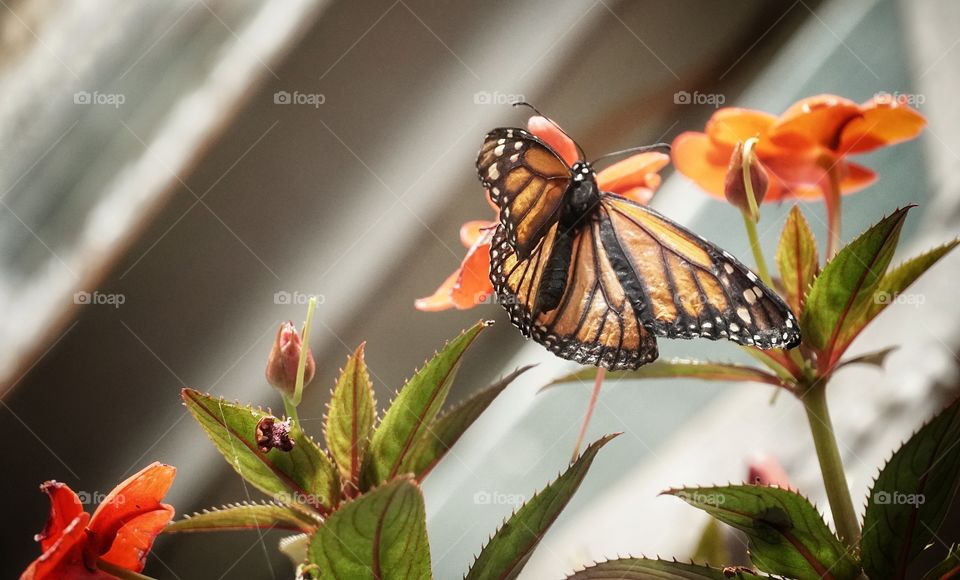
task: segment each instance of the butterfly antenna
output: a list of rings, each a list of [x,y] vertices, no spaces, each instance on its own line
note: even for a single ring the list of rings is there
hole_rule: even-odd
[[[634,147],[609,153],[603,155],[595,159],[590,163],[593,164],[601,160],[608,158],[633,153],[640,153],[658,150],[667,153],[669,153],[671,149],[670,145],[666,143],[658,143],[656,144]]]
[[[524,101],[517,101],[511,104],[515,107],[520,106],[524,106],[529,108],[539,116],[544,118],[560,131],[565,136],[573,142],[582,160],[586,160],[587,158],[585,152],[577,142],[553,120],[539,111],[536,107],[529,103]]]

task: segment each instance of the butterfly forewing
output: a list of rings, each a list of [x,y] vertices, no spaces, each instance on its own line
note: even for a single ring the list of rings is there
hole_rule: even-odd
[[[797,320],[782,299],[758,280],[757,276],[729,254],[649,208],[612,194],[603,194],[601,212],[601,237],[612,264],[642,320],[656,335],[672,338],[703,337],[713,339],[727,338],[739,343],[764,348],[792,348],[800,342]]]
[[[487,135],[477,160],[478,175],[494,202],[500,209],[500,223],[505,226],[507,238],[521,258],[527,258],[557,219],[565,191],[570,181],[570,170],[564,161],[547,145],[527,131],[517,128],[499,128]]]

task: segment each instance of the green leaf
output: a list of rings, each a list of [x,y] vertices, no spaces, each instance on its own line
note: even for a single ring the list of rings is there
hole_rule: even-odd
[[[421,481],[482,413],[509,384],[520,375],[534,366],[529,365],[520,368],[488,387],[480,391],[434,420],[424,436],[419,439],[410,453],[410,470]]]
[[[872,351],[867,353],[843,360],[835,367],[838,369],[845,366],[857,364],[865,364],[877,367],[882,369],[887,358],[891,353],[899,348],[898,346],[891,346],[876,351]]]
[[[187,408],[231,466],[249,483],[275,499],[298,509],[309,509],[322,514],[328,513],[339,500],[339,482],[335,467],[329,458],[314,441],[296,427],[290,435],[296,446],[289,452],[273,449],[265,453],[259,450],[256,440],[255,429],[261,418],[271,416],[265,412],[237,404],[191,389],[182,389],[181,396]]]
[[[739,364],[679,359],[661,359],[634,370],[606,371],[606,380],[665,378],[692,378],[717,381],[750,381],[766,383],[780,387],[783,383],[778,377],[758,368]],[[598,371],[597,367],[585,367],[575,372],[552,381],[543,390],[565,383],[580,383],[594,380]]]
[[[902,578],[909,563],[934,539],[960,483],[960,400],[957,400],[914,434],[907,442],[896,451],[880,473],[872,488],[866,509],[861,549],[864,566],[871,578]]]
[[[960,547],[953,545],[948,549],[948,553],[945,559],[923,576],[923,580],[942,580],[960,577]]]
[[[801,327],[805,341],[815,348],[828,350],[849,324],[852,313],[867,300],[871,299],[892,258],[898,242],[900,232],[910,206],[896,211],[873,226],[842,249],[826,265],[811,287],[801,317]]]
[[[804,300],[807,290],[813,282],[819,270],[819,261],[816,241],[798,205],[794,205],[787,218],[781,236],[776,256],[776,261],[789,305],[796,315],[802,313]]]
[[[613,580],[653,580],[660,579],[683,580],[721,580],[738,579],[751,580],[765,578],[742,569],[736,569],[728,576],[722,569],[673,561],[645,558],[620,558],[592,565],[567,577],[570,580]]]
[[[838,339],[841,349],[845,349],[862,330],[878,315],[891,304],[897,301],[899,296],[924,273],[958,244],[960,240],[954,240],[909,260],[890,270],[883,276],[872,296],[872,300],[865,301],[852,313],[850,323]]]
[[[243,503],[227,505],[221,508],[214,508],[190,515],[169,525],[163,530],[167,533],[186,532],[244,530],[253,529],[279,529],[311,532],[319,525],[320,521],[290,507],[275,503]]]
[[[349,358],[341,372],[331,398],[325,424],[325,435],[328,448],[337,465],[342,480],[352,482],[359,490],[359,481],[363,459],[373,432],[376,404],[372,386],[364,359],[364,344],[361,344]]]
[[[429,436],[428,428],[443,405],[464,353],[483,329],[493,323],[488,321],[481,321],[448,343],[407,382],[399,392],[374,433],[364,467],[363,479],[366,489],[388,480],[400,474],[413,472],[411,452],[420,438]]]
[[[589,445],[578,459],[561,475],[518,509],[498,530],[482,550],[464,580],[496,578],[504,580],[515,578],[519,574],[534,549],[577,490],[601,447],[619,434],[614,434],[603,437]]]
[[[365,578],[390,579],[430,578],[431,572],[430,554],[426,530],[424,501],[420,489],[410,478],[399,478],[346,503],[330,516],[314,535],[309,545],[308,561],[315,566],[316,577],[323,579]]]
[[[859,567],[847,550],[831,532],[816,509],[803,497],[792,491],[773,487],[749,485],[675,489],[663,492],[679,497],[688,503],[705,511],[717,519],[742,531],[748,536],[751,559],[758,568],[769,573],[795,578],[828,577],[843,579],[857,577]]]

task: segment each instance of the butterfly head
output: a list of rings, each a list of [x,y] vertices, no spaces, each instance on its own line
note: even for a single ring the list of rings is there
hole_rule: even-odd
[[[596,175],[590,163],[583,161],[577,161],[571,168],[571,173],[573,181],[576,182],[590,181],[591,180],[595,181]]]

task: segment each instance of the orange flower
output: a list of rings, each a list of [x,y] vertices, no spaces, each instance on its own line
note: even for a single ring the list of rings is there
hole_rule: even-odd
[[[720,199],[724,199],[724,180],[730,159],[737,144],[751,137],[758,137],[757,156],[770,174],[770,187],[763,202],[777,202],[787,197],[810,199],[824,197],[830,187],[830,172],[834,170],[841,194],[853,193],[871,184],[876,178],[874,171],[848,161],[848,155],[867,152],[914,138],[919,134],[926,122],[920,113],[888,95],[874,97],[862,105],[838,96],[822,95],[800,100],[779,117],[758,111],[736,108],[719,109],[709,120],[704,132],[684,132],[673,143],[673,159],[678,171],[692,179],[707,192]]]
[[[40,489],[50,497],[51,507],[49,519],[42,532],[35,537],[41,545],[42,555],[30,565],[22,575],[20,580],[63,579],[107,580],[116,577],[97,566],[120,568],[138,573],[144,569],[146,557],[154,541],[174,515],[174,508],[160,502],[172,483],[176,471],[174,467],[155,462],[117,486],[100,504],[92,516],[84,511],[79,496],[65,484],[54,481],[45,482]]]
[[[438,311],[452,308],[469,309],[487,300],[493,291],[489,276],[490,261],[489,250],[494,231],[499,221],[470,221],[463,225],[460,233],[461,241],[468,251],[460,267],[445,280],[433,295],[415,301],[416,309],[427,311]],[[606,168],[596,175],[600,190],[611,192],[644,204],[648,203],[661,182],[659,171],[669,163],[669,155],[657,152],[647,152],[632,156]],[[570,166],[580,158],[574,142],[550,121],[543,117],[533,116],[528,121],[528,130],[551,146]],[[500,211],[488,198],[488,201],[496,214]]]

